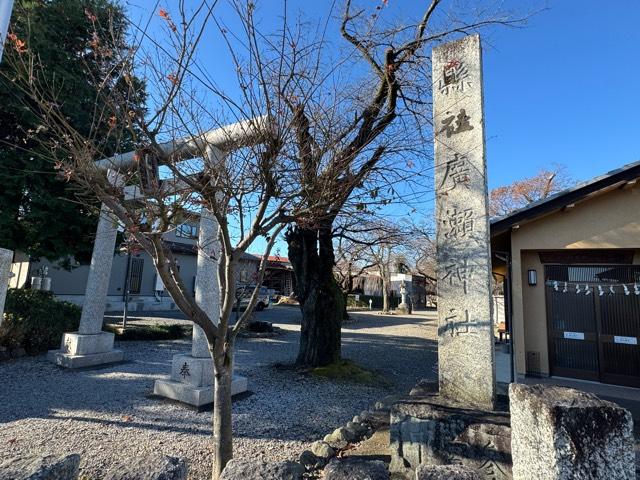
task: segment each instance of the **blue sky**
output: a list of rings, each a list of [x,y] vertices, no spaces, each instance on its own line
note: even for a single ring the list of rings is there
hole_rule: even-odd
[[[536,173],[537,169],[555,162],[566,165],[572,177],[578,180],[585,180],[620,166],[640,159],[640,121],[638,114],[640,103],[640,28],[640,2],[633,0],[618,0],[607,2],[568,0],[555,0],[547,3],[548,9],[535,15],[524,29],[501,29],[493,32],[485,42],[484,67],[487,152],[490,186],[495,187]]]
[[[481,32],[484,49],[485,129],[490,189],[535,174],[539,169],[558,164],[565,165],[570,176],[576,180],[584,180],[640,159],[640,121],[638,117],[640,104],[640,55],[637,50],[640,40],[637,23],[640,18],[640,3],[636,0],[616,0],[605,4],[591,0],[549,0],[529,1],[513,0],[477,2],[467,0],[467,5],[499,6],[519,16],[536,11],[521,28],[498,27]],[[224,50],[217,35],[211,32],[202,40],[206,68],[224,88],[236,88],[233,71],[216,49]],[[384,15],[401,18],[423,10],[426,0],[388,0]],[[332,1],[289,0],[290,13],[301,9],[305,18],[325,17]],[[262,26],[267,29],[277,24],[279,0],[259,0],[257,4]],[[147,16],[157,0],[131,0],[130,16]],[[229,18],[227,1],[220,0],[218,12],[224,18]],[[441,3],[446,8],[466,0],[445,0]],[[172,11],[175,2],[168,1],[159,5]],[[422,208],[428,216],[432,202]],[[372,4],[382,4],[382,0],[371,0]]]

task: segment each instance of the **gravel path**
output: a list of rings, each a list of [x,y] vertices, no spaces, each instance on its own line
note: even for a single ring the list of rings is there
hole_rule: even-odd
[[[82,455],[81,472],[88,479],[101,479],[101,472],[116,460],[152,452],[187,458],[190,466],[190,478],[198,480],[209,478],[211,419],[210,412],[198,412],[182,405],[150,397],[154,380],[168,374],[172,354],[189,352],[189,341],[165,342],[121,342],[117,347],[124,350],[128,363],[94,370],[66,371],[46,362],[44,356],[7,361],[0,365],[0,458],[30,452],[63,454],[77,452]],[[299,333],[299,311],[293,307],[275,307],[259,314],[257,318],[272,321],[284,330],[283,335],[269,339],[238,339],[236,365],[240,374],[248,377],[251,394],[235,401],[233,410],[235,455],[268,460],[294,459],[314,441],[322,437],[383,396],[395,393],[406,393],[419,378],[434,377],[436,354],[434,315],[415,315],[410,318],[369,314],[354,314],[356,320],[343,328],[343,354],[361,365],[378,371],[392,383],[386,388],[333,382],[300,375],[291,370],[273,368],[274,363],[291,363],[295,358]]]

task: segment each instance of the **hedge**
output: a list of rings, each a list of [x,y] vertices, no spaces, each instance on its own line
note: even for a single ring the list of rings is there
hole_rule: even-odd
[[[56,300],[51,292],[25,289],[8,289],[5,305],[5,317],[0,326],[0,345],[11,349],[19,347],[23,347],[29,355],[36,355],[51,349],[59,348],[63,333],[77,331],[80,322],[81,308],[71,303]]]

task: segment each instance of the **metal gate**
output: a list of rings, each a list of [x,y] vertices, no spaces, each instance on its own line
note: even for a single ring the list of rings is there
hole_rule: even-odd
[[[640,265],[545,265],[545,277],[550,365],[551,374],[616,384],[640,387]]]

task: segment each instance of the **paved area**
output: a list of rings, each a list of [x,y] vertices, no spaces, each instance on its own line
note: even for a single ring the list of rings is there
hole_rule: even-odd
[[[172,354],[189,352],[190,342],[182,340],[167,342],[120,342],[118,347],[125,350],[127,363],[94,370],[66,371],[46,362],[44,357],[24,358],[1,363],[0,369],[0,458],[28,452],[65,454],[78,451],[82,456],[82,473],[86,479],[99,479],[106,468],[117,459],[154,452],[183,457],[189,460],[192,480],[209,478],[211,421],[210,412],[198,412],[186,406],[150,397],[154,380],[169,373]],[[343,356],[378,372],[390,382],[386,387],[342,383],[301,375],[290,369],[273,367],[275,363],[290,364],[295,358],[299,333],[300,312],[296,307],[276,307],[257,314],[256,318],[272,321],[284,330],[282,335],[268,339],[243,338],[238,341],[236,363],[239,373],[248,377],[251,394],[235,401],[233,415],[236,455],[269,460],[294,459],[313,442],[349,420],[354,415],[385,395],[406,392],[419,378],[435,378],[436,347],[434,314],[406,317],[359,313],[343,329]],[[161,316],[168,322],[180,322],[180,315],[175,313]]]

